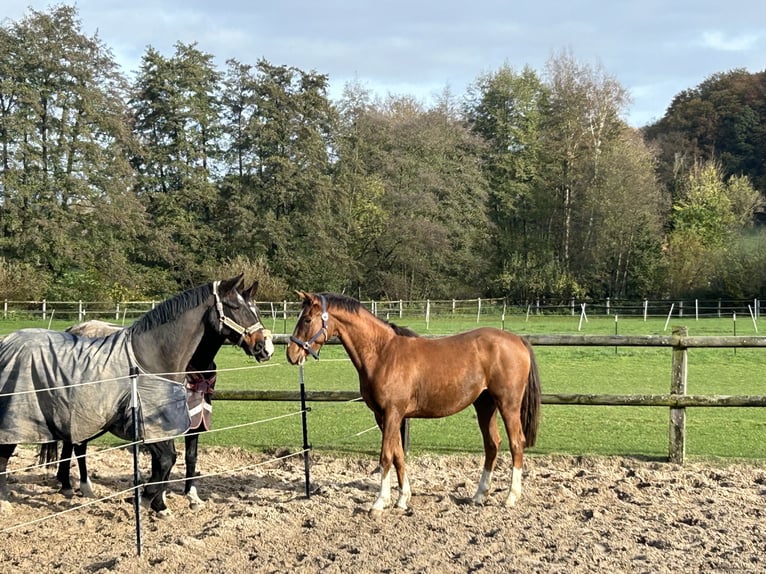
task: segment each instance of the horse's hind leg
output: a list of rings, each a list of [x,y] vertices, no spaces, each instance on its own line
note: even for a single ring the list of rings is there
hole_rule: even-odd
[[[475,409],[484,444],[485,456],[482,474],[475,494],[472,499],[473,504],[482,504],[490,488],[501,441],[496,419],[497,408],[494,400],[488,392],[484,391],[473,404]]]
[[[75,445],[67,441],[62,441],[62,447],[58,462],[56,477],[61,486],[60,491],[65,497],[71,497],[75,494],[71,482],[70,470],[73,457],[73,450],[77,461],[80,478],[80,489],[82,497],[91,498],[95,498],[95,493],[91,482],[88,475],[86,460],[87,442],[85,442]]]
[[[143,502],[149,504],[152,509],[157,512],[160,517],[169,517],[172,513],[167,507],[165,500],[165,491],[167,487],[166,483],[169,477],[172,468],[175,463],[177,455],[173,440],[167,440],[148,444],[146,446],[150,453],[152,461],[151,465],[152,469],[151,476],[148,484],[144,487],[142,495]]]
[[[522,494],[522,488],[521,484],[523,464],[523,453],[525,445],[525,441],[524,434],[522,429],[520,411],[520,400],[517,404],[511,407],[507,406],[501,406],[500,409],[509,438],[513,464],[511,486],[505,501],[505,506],[510,507],[514,506]]]
[[[0,512],[4,511],[10,508],[10,504],[8,501],[10,493],[7,484],[7,468],[8,462],[16,447],[16,444],[2,444],[0,447]]]

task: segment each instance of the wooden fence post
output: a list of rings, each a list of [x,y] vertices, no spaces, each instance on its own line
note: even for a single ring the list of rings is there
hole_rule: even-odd
[[[687,327],[673,327],[672,332],[673,341],[671,387],[670,391],[671,395],[685,395],[687,390],[688,361],[687,350],[681,343],[681,338],[688,334]],[[685,456],[685,427],[686,417],[685,407],[672,407],[670,411],[669,452],[669,461],[678,464],[683,464]]]

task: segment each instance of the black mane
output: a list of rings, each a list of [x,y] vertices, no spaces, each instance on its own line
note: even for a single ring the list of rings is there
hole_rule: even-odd
[[[359,301],[351,297],[341,294],[324,292],[316,295],[325,297],[328,307],[328,308],[335,307],[348,312],[354,313],[358,313],[362,306]]]
[[[393,323],[384,321],[392,328],[397,335],[408,337],[421,337],[418,333],[413,330],[409,328],[404,326],[400,326]]]
[[[324,296],[327,302],[328,309],[335,307],[345,311],[358,314],[360,309],[364,308],[360,302],[352,297],[341,294],[333,293],[320,293],[319,296]],[[398,335],[408,337],[419,337],[420,335],[408,327],[403,327],[376,317],[381,322],[388,326]]]
[[[140,318],[130,327],[134,333],[140,333],[147,332],[163,324],[170,322],[185,312],[201,305],[210,297],[213,291],[212,284],[207,284],[189,289],[164,301],[148,312]]]

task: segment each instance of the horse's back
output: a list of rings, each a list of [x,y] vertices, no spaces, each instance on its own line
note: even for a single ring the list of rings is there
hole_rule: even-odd
[[[528,345],[522,337],[514,333],[491,327],[481,327],[452,335],[429,338],[421,338],[397,337],[397,343],[400,349],[408,349],[416,354],[437,356],[440,361],[455,362],[460,363],[473,360],[482,361],[498,361],[504,357],[508,359],[529,356]]]
[[[132,438],[132,426],[128,407],[131,391],[131,373],[137,364],[131,349],[130,330],[122,330],[107,337],[92,338],[76,336],[68,333],[43,329],[22,329],[11,334],[0,343],[0,444],[35,443],[63,440],[78,443],[107,430],[124,439]],[[137,384],[141,408],[141,424],[145,440],[162,440],[185,432],[190,426],[184,385],[164,377],[139,371]]]
[[[19,330],[6,337],[0,345],[0,444],[45,442],[61,439],[78,442],[96,434],[113,415],[115,405],[125,393],[123,389],[114,384],[86,385],[81,384],[128,374],[127,340],[121,337],[110,339],[83,339],[67,333],[36,328]]]
[[[489,390],[495,396],[515,396],[524,389],[530,370],[531,357],[523,339],[517,335],[494,328],[482,327],[470,331],[443,337],[394,337],[378,354],[380,359],[362,381],[363,394],[374,404],[382,405],[395,401],[409,401],[411,417],[442,417],[459,411],[473,403],[484,390]]]
[[[73,325],[66,329],[66,332],[75,335],[94,338],[99,337],[104,337],[110,335],[123,329],[122,326],[107,322],[95,319],[93,319],[74,325]]]

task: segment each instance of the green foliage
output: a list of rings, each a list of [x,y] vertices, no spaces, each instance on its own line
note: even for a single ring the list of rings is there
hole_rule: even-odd
[[[534,254],[528,254],[526,257],[514,252],[508,259],[498,278],[496,287],[512,301],[529,301],[537,297],[566,301],[572,298],[581,298],[585,293],[574,277],[565,270],[552,258],[548,258],[543,262],[537,261]]]
[[[272,275],[265,259],[261,257],[255,260],[251,260],[239,254],[208,268],[206,274],[210,280],[236,276],[243,272],[245,284],[248,286],[254,282],[258,282],[257,300],[276,301],[283,300],[290,296],[286,282],[279,277]]]
[[[0,300],[41,300],[45,295],[49,278],[35,269],[32,265],[8,260],[0,255]]]
[[[719,160],[724,176],[745,175],[759,191],[766,191],[766,166],[763,143],[766,132],[766,100],[763,96],[766,83],[766,72],[750,73],[745,70],[738,69],[712,75],[696,87],[683,91],[674,98],[664,117],[646,129],[647,137],[660,147],[660,175],[666,186],[671,187],[680,170],[693,169],[695,161]]]
[[[370,102],[365,93],[349,90],[340,105],[342,111],[336,181],[340,196],[340,215],[360,268],[348,290],[355,293],[363,290],[369,296],[402,299],[453,296],[475,291],[484,271],[480,256],[487,227],[485,204],[486,185],[475,159],[481,144],[461,123],[449,94],[433,109],[427,110],[411,98],[391,98],[377,105]]]
[[[758,263],[762,258],[753,251],[742,249],[747,245],[740,240],[746,228],[750,227],[753,213],[762,206],[762,200],[746,178],[738,177],[726,181],[719,166],[711,162],[705,162],[686,174],[682,183],[678,185],[679,197],[673,207],[673,218],[674,228],[669,237],[667,248],[668,291],[672,296],[693,293],[702,296],[713,295],[725,296],[758,295],[763,275],[748,276],[743,270],[762,271]],[[735,254],[743,255],[745,259],[738,259]]]
[[[711,262],[710,281],[703,293],[707,296],[719,297],[758,298],[766,291],[766,232],[762,229],[758,229],[733,235],[725,248],[716,251],[710,256]]]
[[[251,63],[228,61],[224,70],[194,43],[177,42],[171,55],[148,46],[136,77],[129,83],[100,39],[83,35],[75,6],[58,6],[0,25],[0,258],[36,278],[27,293],[54,298],[162,296],[202,281],[226,268],[260,279],[262,293],[278,300],[295,288],[351,292],[361,297],[400,299],[503,296],[523,298],[634,297],[714,293],[751,293],[765,282],[759,253],[746,248],[745,231],[763,209],[765,120],[764,75],[739,70],[717,75],[676,97],[665,118],[645,131],[653,147],[622,121],[628,92],[600,67],[582,63],[566,52],[550,58],[542,72],[505,66],[480,76],[462,99],[445,90],[429,106],[407,95],[373,99],[367,89],[351,83],[337,103],[328,99],[328,76],[262,60]]]

